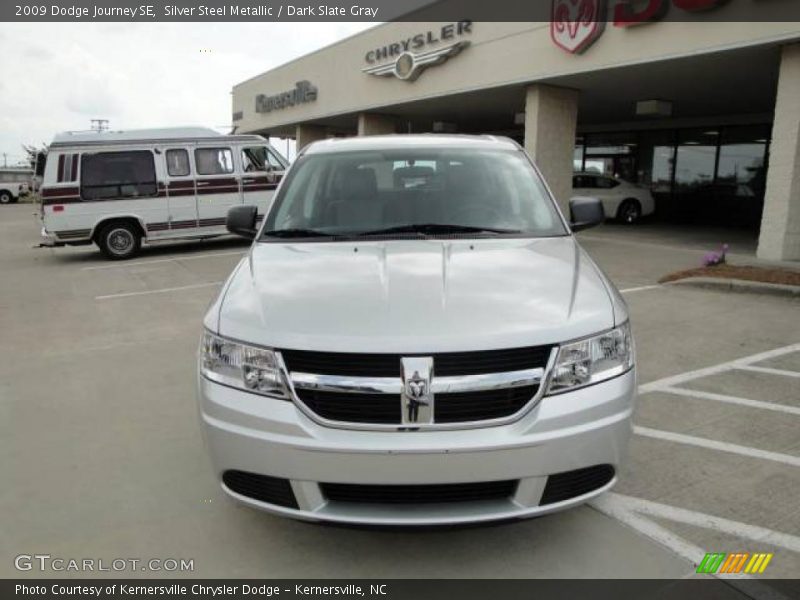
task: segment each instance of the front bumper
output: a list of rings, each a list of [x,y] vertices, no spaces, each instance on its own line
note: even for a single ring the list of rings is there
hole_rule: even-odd
[[[297,509],[264,502],[222,486],[226,493],[242,503],[277,514],[307,520],[380,525],[437,525],[467,523],[534,516],[578,505],[614,486],[616,476],[600,487],[562,501],[540,504],[549,476],[599,465],[611,465],[617,472],[629,442],[636,385],[635,369],[617,378],[576,391],[545,398],[516,422],[494,427],[441,431],[362,431],[327,428],[313,421],[291,402],[276,400],[225,387],[198,376],[199,406],[205,440],[219,481],[226,471],[235,470],[290,480]],[[516,490],[509,498],[477,501],[403,505],[328,501],[320,487],[320,482],[370,485],[429,484],[489,482],[518,479]]]

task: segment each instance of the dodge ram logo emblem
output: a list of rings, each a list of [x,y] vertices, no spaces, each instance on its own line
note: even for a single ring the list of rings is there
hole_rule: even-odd
[[[607,0],[552,0],[551,29],[551,36],[554,43],[563,49],[571,53],[582,53],[598,39],[605,29]]]
[[[402,423],[406,425],[419,424],[429,424],[433,422],[433,416],[434,398],[431,392],[431,381],[433,374],[433,359],[429,357],[411,357],[401,359],[401,374],[403,382],[403,391],[401,397]]]

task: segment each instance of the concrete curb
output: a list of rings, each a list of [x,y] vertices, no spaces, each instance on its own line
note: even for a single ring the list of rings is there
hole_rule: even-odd
[[[669,282],[666,285],[674,285],[694,287],[722,291],[745,293],[753,293],[796,298],[800,298],[800,286],[760,282],[736,279],[705,277],[691,277],[675,281]]]

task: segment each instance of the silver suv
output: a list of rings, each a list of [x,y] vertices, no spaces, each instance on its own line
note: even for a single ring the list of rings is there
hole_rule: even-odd
[[[595,199],[572,199],[572,228],[561,214],[535,166],[516,142],[492,137],[409,135],[321,141],[306,147],[289,170],[262,225],[258,226],[256,207],[238,206],[227,215],[228,230],[255,240],[207,312],[199,355],[198,394],[202,424],[215,471],[226,493],[249,506],[300,519],[386,525],[451,524],[533,516],[577,505],[613,487],[628,443],[636,384],[633,347],[625,302],[570,232],[603,221],[602,205]]]

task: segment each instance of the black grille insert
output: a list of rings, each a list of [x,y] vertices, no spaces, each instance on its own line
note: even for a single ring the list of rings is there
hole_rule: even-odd
[[[298,508],[297,502],[288,479],[279,478],[235,470],[228,470],[223,473],[223,482],[232,491],[247,497],[267,503],[290,508]]]
[[[323,495],[331,501],[357,503],[384,504],[420,504],[469,502],[510,498],[515,493],[518,481],[514,480],[501,481],[447,484],[395,485],[379,485],[324,483],[320,484]]]
[[[339,392],[326,392],[315,390],[295,389],[299,399],[316,414],[326,419],[357,423],[388,424],[399,424],[401,420],[401,403],[399,394],[370,393],[366,394],[351,394]]]
[[[323,352],[299,350],[281,350],[283,358],[289,371],[318,374],[369,377],[400,377],[400,357],[418,356],[421,354],[370,354]],[[465,352],[433,353],[435,376],[470,375],[504,372],[545,367],[551,350],[551,346],[539,346],[520,348]]]
[[[316,414],[326,419],[344,422],[399,425],[402,419],[401,410],[401,398],[399,394],[374,393],[363,394],[296,389],[298,397]],[[455,423],[487,420],[501,418],[515,414],[536,394],[538,386],[526,386],[514,388],[471,392],[436,394],[434,404],[434,423]]]
[[[586,494],[602,487],[611,481],[616,473],[612,465],[597,465],[594,466],[557,474],[549,476],[539,505],[550,504],[563,501]]]

